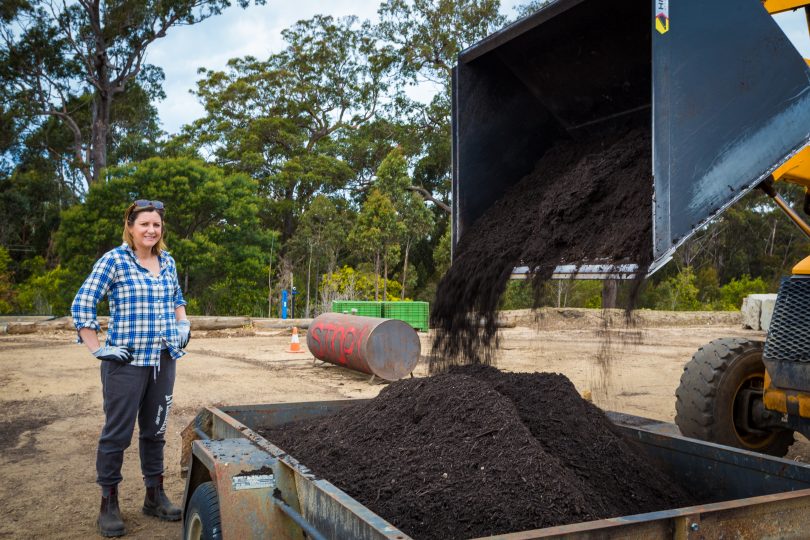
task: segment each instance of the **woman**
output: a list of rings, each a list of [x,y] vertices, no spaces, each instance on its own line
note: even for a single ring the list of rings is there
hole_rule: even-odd
[[[102,536],[121,536],[126,532],[118,505],[118,485],[122,479],[121,471],[124,451],[130,444],[136,418],[139,425],[139,444],[141,467],[146,490],[143,513],[174,522],[181,518],[181,510],[172,504],[163,490],[163,448],[175,377],[175,361],[182,357],[190,336],[190,324],[186,317],[185,303],[178,281],[175,264],[164,243],[164,205],[159,201],[137,200],[125,210],[122,245],[106,253],[98,260],[74,299],[71,310],[79,339],[100,362],[105,421],[99,442],[96,461],[97,481],[102,490],[101,508],[97,523]],[[96,315],[96,305],[107,294],[109,299],[110,320],[105,346],[100,345],[97,333],[100,329]]]

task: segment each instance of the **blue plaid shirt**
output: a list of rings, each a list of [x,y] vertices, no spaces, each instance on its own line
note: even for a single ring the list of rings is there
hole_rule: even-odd
[[[159,255],[160,273],[156,278],[139,264],[132,248],[125,243],[103,255],[95,264],[92,271],[79,290],[71,306],[71,311],[76,329],[89,328],[99,331],[96,308],[99,301],[108,293],[110,317],[106,345],[130,347],[134,349],[132,366],[159,366],[161,349],[166,348],[175,360],[186,354],[179,346],[180,341],[176,323],[175,308],[186,304],[179,285],[174,259],[164,250]]]

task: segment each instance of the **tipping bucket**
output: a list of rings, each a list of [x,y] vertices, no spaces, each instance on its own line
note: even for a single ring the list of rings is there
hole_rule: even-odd
[[[558,0],[461,52],[453,74],[453,246],[466,229],[513,185],[530,172],[544,153],[560,139],[575,139],[607,125],[620,123],[650,126],[654,200],[650,202],[653,225],[652,272],[668,261],[675,249],[703,225],[753,188],[810,141],[810,69],[759,0]],[[580,272],[577,261],[564,261]],[[566,274],[563,266],[555,274]]]

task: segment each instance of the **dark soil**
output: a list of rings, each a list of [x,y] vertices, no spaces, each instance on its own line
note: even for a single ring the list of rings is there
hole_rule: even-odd
[[[564,375],[547,373],[506,373],[490,367],[478,365],[452,368],[452,372],[459,372],[487,382],[498,392],[513,402],[522,421],[547,452],[555,456],[585,484],[592,488],[596,496],[589,502],[605,510],[606,515],[627,515],[681,506],[689,502],[686,494],[649,462],[633,442],[623,437],[601,409],[581,398],[572,383]]]
[[[623,131],[593,136],[583,141],[566,141],[549,150],[538,162],[533,171],[512,188],[466,231],[458,244],[452,265],[439,284],[431,313],[431,327],[436,328],[431,372],[441,372],[453,364],[490,363],[496,342],[496,312],[513,267],[525,265],[534,270],[533,285],[537,292],[559,264],[618,263],[637,263],[645,274],[652,256],[652,189],[649,128],[629,128]]]
[[[36,453],[36,433],[42,428],[53,422],[57,417],[41,406],[42,400],[33,400],[33,402],[19,401],[3,401],[3,410],[0,416],[0,454],[3,458],[11,463],[15,463],[21,460],[33,457]]]
[[[689,497],[654,467],[635,447],[622,438],[600,410],[580,398],[570,381],[558,374],[507,374],[485,366],[467,366],[439,376],[393,382],[371,401],[353,406],[337,415],[261,430],[261,434],[398,528],[417,539],[472,538],[689,505]]]

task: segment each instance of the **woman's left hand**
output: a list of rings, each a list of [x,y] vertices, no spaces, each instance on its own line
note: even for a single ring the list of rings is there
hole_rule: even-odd
[[[190,339],[190,321],[186,319],[181,320],[177,321],[178,332],[180,340],[180,348],[183,349],[186,347]]]

